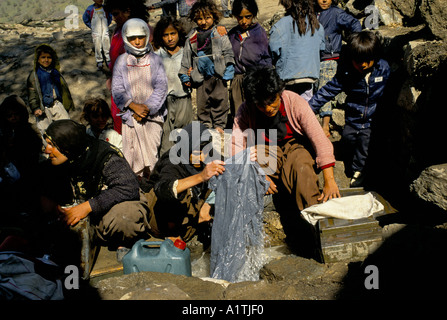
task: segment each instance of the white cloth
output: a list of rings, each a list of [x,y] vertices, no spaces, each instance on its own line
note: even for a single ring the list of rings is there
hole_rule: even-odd
[[[122,142],[122,136],[117,132],[113,129],[109,128],[111,129],[106,129],[102,131],[98,138],[99,139],[106,141],[113,145],[122,151],[123,151]],[[95,137],[94,133],[93,132],[89,126],[86,131],[90,136]]]
[[[324,203],[314,205],[301,211],[303,217],[310,223],[315,226],[319,219],[330,218],[335,218],[349,220],[364,218],[368,217],[376,213],[384,210],[384,206],[370,192],[364,195],[360,195],[348,196],[340,198],[331,199]]]
[[[141,19],[136,18],[132,18],[127,21],[123,26],[122,31],[122,36],[126,52],[135,56],[141,56],[150,51],[151,51],[152,47],[149,41],[150,37],[150,32],[149,27],[147,23]],[[129,43],[128,38],[133,36],[146,36],[146,40],[145,47],[140,49],[136,48]]]
[[[36,123],[37,127],[42,134],[43,135],[48,127],[53,121],[65,119],[70,119],[69,113],[66,110],[62,103],[57,100],[56,99],[52,107],[45,107],[44,111],[44,115],[40,116],[36,116]]]

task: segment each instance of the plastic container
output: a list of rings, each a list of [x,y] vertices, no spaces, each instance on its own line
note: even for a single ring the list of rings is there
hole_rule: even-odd
[[[192,276],[191,271],[190,250],[186,247],[186,243],[181,240],[176,240],[174,244],[173,240],[168,239],[164,241],[150,241],[140,240],[134,244],[132,248],[123,258],[123,273],[128,274],[136,272],[147,271],[166,273],[181,275]]]

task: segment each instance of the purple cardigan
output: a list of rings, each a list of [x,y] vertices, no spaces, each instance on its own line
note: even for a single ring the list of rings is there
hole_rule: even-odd
[[[239,26],[232,28],[229,33],[228,36],[232,45],[235,63],[235,74],[244,74],[250,67],[261,66],[272,66],[272,61],[269,49],[269,44],[266,32],[259,23],[255,23],[254,25],[250,26],[248,30],[249,36],[242,41],[240,37],[241,32],[243,33]]]
[[[124,53],[119,56],[114,66],[112,82],[112,95],[115,103],[122,112],[119,114],[126,125],[133,127],[133,111],[128,108],[128,106],[132,101],[130,85],[128,79],[128,74],[127,61],[128,53]],[[159,56],[152,52],[149,52],[150,58],[152,81],[153,92],[144,104],[150,108],[148,117],[153,118],[157,116],[164,116],[167,114],[167,110],[164,104],[167,94],[167,78],[162,60]]]

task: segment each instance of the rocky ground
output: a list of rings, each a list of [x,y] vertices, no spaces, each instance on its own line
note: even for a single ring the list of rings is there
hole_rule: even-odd
[[[377,250],[359,259],[348,259],[338,262],[326,263],[301,255],[287,241],[287,236],[275,207],[265,207],[266,232],[269,238],[268,244],[274,247],[268,250],[271,260],[261,269],[259,281],[232,283],[213,281],[202,275],[188,277],[147,272],[113,277],[83,284],[81,289],[67,292],[67,299],[139,300],[143,299],[166,300],[307,300],[368,299],[445,299],[445,279],[443,269],[446,263],[445,250],[447,243],[447,234],[444,227],[445,217],[438,209],[410,199],[407,204],[397,203],[387,194],[387,202],[399,208],[398,212],[388,215],[380,221],[384,241]],[[27,25],[0,25],[0,101],[13,92],[26,98],[25,84],[32,65],[35,46],[41,43],[49,43],[57,50],[61,61],[62,72],[68,83],[75,101],[76,109],[71,116],[78,121],[83,102],[90,97],[102,97],[108,100],[110,95],[105,85],[109,70],[96,71],[90,33],[82,24],[78,30],[70,30],[43,22],[31,22]],[[260,8],[259,20],[267,24],[272,15],[282,10],[275,0],[259,0]],[[347,187],[347,179],[344,175],[342,164],[337,162],[336,179],[342,189]],[[388,39],[401,37],[402,27],[382,27]],[[199,244],[192,242],[190,246],[195,262],[203,255]],[[151,25],[156,23],[160,10],[152,12]],[[229,18],[221,22],[228,27],[234,25],[236,20]],[[379,273],[370,270],[368,266],[376,266]],[[368,289],[368,283],[379,286]],[[418,27],[412,27],[412,32],[419,32]],[[367,277],[378,275],[378,278]]]

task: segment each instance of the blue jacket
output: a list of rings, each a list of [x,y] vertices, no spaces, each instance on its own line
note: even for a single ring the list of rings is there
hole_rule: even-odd
[[[274,24],[270,31],[269,46],[271,51],[273,62],[281,79],[285,81],[306,78],[318,79],[320,71],[320,50],[324,50],[325,46],[324,41],[324,30],[321,24],[318,30],[312,36],[310,29],[305,34],[300,36],[297,26],[295,24],[295,33],[293,30],[293,19],[289,14]]]
[[[89,27],[91,30],[91,20],[93,16],[94,10],[94,6],[93,4],[89,6],[88,6],[83,15],[83,20],[87,27]],[[107,19],[108,25],[110,25],[112,21],[112,14],[105,11]]]
[[[350,32],[348,33],[360,32],[362,29],[360,22],[342,9],[336,6],[331,6],[330,8],[317,12],[317,16],[320,23],[323,25],[325,34],[325,49],[321,53],[322,60],[335,57],[338,57],[342,47],[342,31],[344,30]]]
[[[389,64],[384,60],[380,58],[374,65],[367,84],[363,75],[358,72],[352,65],[350,61],[345,64],[343,63],[338,66],[337,74],[310,99],[309,104],[315,113],[318,113],[320,108],[326,103],[331,100],[339,93],[343,91],[347,96],[345,102],[345,122],[358,130],[370,127],[375,112],[379,101],[383,94],[390,72]],[[319,114],[323,116],[331,115],[333,111],[329,111],[325,114]]]
[[[229,31],[228,36],[233,49],[235,64],[235,74],[243,74],[250,68],[258,66],[272,66],[271,56],[269,50],[269,44],[267,35],[265,30],[259,23],[255,23],[247,29],[248,36],[244,39],[241,40],[241,33],[245,32],[238,26],[236,26]]]

